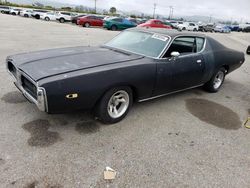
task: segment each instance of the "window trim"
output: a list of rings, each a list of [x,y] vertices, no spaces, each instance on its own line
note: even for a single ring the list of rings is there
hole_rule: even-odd
[[[178,57],[183,57],[190,56],[195,54],[199,54],[203,52],[205,50],[206,46],[207,40],[206,36],[202,36],[190,35],[178,35],[173,38],[170,37],[170,41],[172,41],[168,43],[166,47],[160,55],[158,59],[169,59],[169,57],[165,57],[163,58],[164,55],[168,50],[172,44],[175,39],[181,37],[188,37],[203,38],[204,40],[204,42],[202,50],[199,52],[188,54],[181,55]]]

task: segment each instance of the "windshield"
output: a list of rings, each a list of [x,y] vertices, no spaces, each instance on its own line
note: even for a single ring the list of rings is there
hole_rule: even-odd
[[[168,42],[169,41],[169,37],[163,35],[157,34],[138,31],[124,31],[105,45],[106,46],[131,52],[142,55],[155,58],[159,56]]]

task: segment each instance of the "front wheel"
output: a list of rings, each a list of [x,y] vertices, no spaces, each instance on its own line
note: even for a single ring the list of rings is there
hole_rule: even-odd
[[[46,22],[47,21],[50,21],[50,18],[49,17],[45,17]]]
[[[226,72],[225,68],[220,68],[219,71],[216,72],[210,80],[210,81],[207,82],[204,86],[205,90],[207,90],[209,92],[213,93],[218,92],[222,85],[223,85],[226,73]]]
[[[127,114],[133,102],[133,98],[132,91],[130,87],[119,87],[111,89],[110,90],[106,92],[97,105],[95,110],[95,114],[98,119],[102,122],[107,124],[111,123],[116,123],[122,120]]]

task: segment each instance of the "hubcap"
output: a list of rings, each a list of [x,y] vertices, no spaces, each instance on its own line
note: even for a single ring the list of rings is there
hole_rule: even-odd
[[[215,89],[218,89],[221,85],[223,81],[224,77],[224,73],[221,71],[219,71],[215,77],[214,82],[213,84]]]
[[[129,96],[127,92],[122,90],[118,91],[114,94],[113,94],[108,103],[108,107],[107,108],[109,115],[113,118],[118,118],[122,116],[125,113],[129,106]]]

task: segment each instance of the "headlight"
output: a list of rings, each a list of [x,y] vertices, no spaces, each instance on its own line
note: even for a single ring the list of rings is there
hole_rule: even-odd
[[[39,110],[44,111],[46,111],[46,103],[47,105],[46,96],[45,89],[40,87],[38,87],[37,92],[37,108],[38,106]]]

